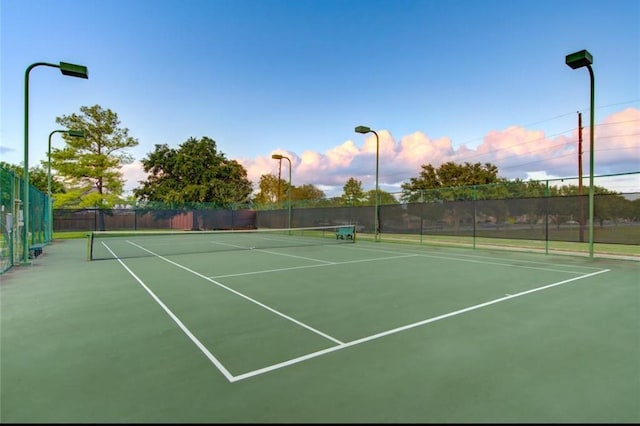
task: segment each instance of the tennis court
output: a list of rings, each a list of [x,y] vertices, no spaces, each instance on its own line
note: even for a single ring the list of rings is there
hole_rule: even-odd
[[[96,238],[89,247],[86,239],[55,241],[31,266],[17,267],[2,276],[1,422],[379,422],[640,422],[640,263],[636,261],[397,244],[336,237],[332,232],[300,235],[289,233],[201,233],[195,241],[178,234],[167,237],[132,233]]]

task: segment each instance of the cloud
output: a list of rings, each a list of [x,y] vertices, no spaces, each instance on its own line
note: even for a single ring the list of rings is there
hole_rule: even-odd
[[[124,188],[126,192],[132,192],[132,190],[140,186],[139,181],[144,181],[147,179],[147,175],[144,171],[142,164],[140,161],[137,160],[132,163],[122,166],[120,170],[126,183]]]
[[[400,184],[420,175],[422,165],[430,164],[437,167],[448,161],[459,163],[490,163],[497,166],[499,177],[529,179],[535,176],[557,176],[572,177],[578,175],[578,131],[554,137],[547,137],[543,131],[527,129],[519,126],[512,126],[502,130],[490,130],[476,148],[470,148],[464,145],[454,147],[449,137],[432,138],[419,131],[403,136],[397,141],[387,129],[377,131],[379,138],[379,185],[384,191],[397,192],[401,190]],[[272,159],[271,155],[277,153],[288,157],[291,161],[293,185],[313,184],[330,196],[340,195],[345,182],[352,177],[362,182],[364,190],[374,189],[376,165],[376,137],[371,133],[356,141],[348,140],[324,152],[307,150],[299,154],[293,152],[278,150],[250,159],[237,159],[245,168],[256,190],[261,174],[278,174],[278,162]],[[595,175],[640,171],[640,145],[637,141],[640,134],[640,109],[629,108],[606,117],[595,127]],[[147,179],[138,161],[123,168],[123,172],[128,182],[127,189],[138,186],[137,181]],[[584,177],[589,174],[589,126],[584,126],[583,131],[582,159]],[[284,180],[288,177],[288,162],[284,160],[281,171]]]
[[[7,147],[1,146],[0,147],[0,154],[4,156],[4,155],[8,155],[7,154],[15,151],[15,149]]]
[[[640,170],[640,110],[629,108],[609,116],[596,128],[594,135],[596,174],[611,173]],[[588,143],[589,137],[588,132],[586,137],[588,153]]]

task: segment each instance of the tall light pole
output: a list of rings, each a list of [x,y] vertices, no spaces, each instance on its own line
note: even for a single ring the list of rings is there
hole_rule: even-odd
[[[375,202],[374,221],[374,231],[375,233],[374,238],[377,243],[379,240],[379,234],[380,230],[379,221],[379,184],[378,180],[379,170],[379,137],[377,133],[373,130],[368,127],[364,126],[356,126],[354,132],[362,134],[373,133],[376,138],[376,160],[375,183],[375,193],[374,198]]]
[[[582,113],[578,111],[578,179],[579,177],[578,185],[579,207],[579,241],[584,243],[584,213],[583,208],[584,204],[583,197],[583,182],[582,151]]]
[[[589,256],[593,259],[594,251],[594,231],[593,227],[594,217],[594,93],[595,89],[594,74],[591,65],[593,62],[593,56],[586,50],[582,50],[577,52],[567,55],[565,60],[567,65],[573,69],[586,67],[590,76],[590,160],[589,183],[589,216],[588,220],[589,248]]]
[[[276,159],[280,161],[280,167],[281,165],[281,160],[286,159],[289,163],[289,174],[288,197],[288,228],[291,229],[291,212],[292,206],[291,195],[292,185],[291,181],[292,165],[291,161],[288,157],[278,154],[273,154],[271,159]],[[280,175],[278,183],[280,186]]]
[[[41,62],[37,62],[28,66],[25,72],[24,95],[25,100],[24,113],[24,160],[23,205],[23,257],[22,264],[29,264],[29,213],[29,166],[28,162],[29,122],[29,74],[32,69],[38,66],[45,66],[59,68],[62,74],[68,76],[88,79],[88,72],[87,67],[79,65],[63,62],[56,64]]]
[[[277,157],[275,153],[272,157],[274,159],[278,159],[279,161],[278,177],[277,188],[277,205],[279,209],[281,206],[281,157],[278,156]]]
[[[52,221],[53,220],[52,207],[53,204],[51,196],[52,196],[51,189],[51,138],[53,134],[58,133],[65,133],[73,137],[84,137],[85,135],[84,131],[72,130],[54,130],[49,134],[48,143],[48,161],[47,182],[48,208],[48,235],[49,241],[52,241],[53,230],[53,226]]]

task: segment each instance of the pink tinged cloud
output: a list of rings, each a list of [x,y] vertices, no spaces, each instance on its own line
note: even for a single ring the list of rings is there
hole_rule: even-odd
[[[632,166],[635,162],[635,171],[640,170],[640,110],[629,108],[620,112],[612,114],[604,119],[601,124],[597,126],[594,134],[595,138],[594,145],[595,143],[596,162],[613,163],[617,161],[624,161],[629,162]],[[587,134],[585,139],[588,152],[589,139]]]
[[[351,140],[345,142],[341,145],[328,151],[326,155],[328,162],[329,168],[345,168],[349,167],[355,157],[359,155],[360,151]],[[312,170],[312,163],[308,162],[306,164]],[[306,151],[306,153],[310,153],[310,151]]]
[[[527,130],[521,127],[512,126],[503,131],[499,131],[491,130],[485,137],[483,143],[479,145],[477,151],[493,158],[493,162],[516,156],[534,158],[549,152],[549,149],[554,150],[553,144],[545,138],[544,132]]]
[[[408,166],[413,169],[420,170],[423,164],[440,165],[450,160],[455,152],[453,148],[451,140],[447,137],[431,140],[423,132],[415,132],[410,135],[403,137],[400,142],[396,155],[396,160]]]
[[[502,130],[493,130],[487,133],[482,142],[475,149],[462,145],[454,147],[449,137],[431,138],[419,131],[404,136],[397,143],[388,130],[377,130],[379,137],[380,184],[397,184],[419,176],[422,165],[429,164],[438,167],[449,160],[459,163],[491,163],[498,167],[499,175],[508,178],[526,178],[532,174],[544,173],[557,176],[577,176],[577,148],[578,133],[576,128],[571,134],[548,137],[541,130],[531,130],[518,126],[512,126]],[[292,160],[292,180],[294,185],[312,184],[322,189],[329,187],[342,188],[350,176],[361,180],[365,189],[372,189],[375,167],[376,137],[371,133],[344,142],[323,153],[307,150],[298,155],[284,150],[276,150],[264,156],[238,160],[247,170],[248,179],[252,181],[256,190],[261,174],[277,174],[278,162],[270,157],[274,153],[285,155]],[[596,173],[614,173],[640,170],[640,110],[632,107],[603,118],[596,126]],[[128,189],[138,186],[137,181],[146,179],[138,162],[123,168],[124,176],[128,181]],[[586,174],[589,160],[589,125],[587,116],[583,121],[583,167]],[[288,176],[288,162],[283,159],[282,170],[283,176]]]

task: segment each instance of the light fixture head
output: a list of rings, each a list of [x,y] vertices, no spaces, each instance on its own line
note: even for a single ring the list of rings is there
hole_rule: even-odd
[[[63,62],[60,62],[59,67],[63,75],[75,77],[88,79],[88,70],[86,66],[85,66]]]
[[[577,52],[570,54],[566,56],[566,64],[573,69],[584,67],[593,64],[593,58],[591,54],[586,50],[582,50]]]

